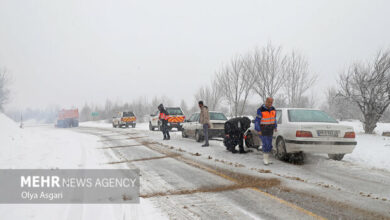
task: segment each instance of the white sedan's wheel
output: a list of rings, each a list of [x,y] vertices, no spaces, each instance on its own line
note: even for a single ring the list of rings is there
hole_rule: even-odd
[[[248,133],[245,139],[245,144],[247,148],[255,148],[254,144],[253,137],[252,133]]]
[[[195,138],[197,142],[201,142],[203,139],[200,134],[200,132],[198,129],[195,134]]]
[[[328,157],[333,160],[338,160],[338,161],[342,160],[345,154],[328,154]]]
[[[187,138],[188,136],[185,132],[184,127],[181,132],[182,132],[182,136],[183,138]]]
[[[282,137],[277,139],[275,150],[274,148],[273,153],[275,157],[276,158],[283,161],[287,161],[289,156],[286,151],[285,142]]]
[[[154,131],[154,127],[152,125],[150,121],[149,124],[149,129],[150,131]]]

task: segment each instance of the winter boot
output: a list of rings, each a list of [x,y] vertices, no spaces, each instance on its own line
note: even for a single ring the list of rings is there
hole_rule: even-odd
[[[264,153],[263,156],[263,161],[264,165],[268,165],[273,163],[269,160],[269,153]]]

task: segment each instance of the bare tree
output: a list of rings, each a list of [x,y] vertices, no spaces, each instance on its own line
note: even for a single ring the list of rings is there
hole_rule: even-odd
[[[195,100],[200,101],[198,100],[203,100],[210,110],[218,110],[218,108],[221,102],[223,95],[222,91],[219,87],[219,83],[215,80],[214,79],[211,85],[212,86],[202,86],[195,95]]]
[[[320,108],[335,118],[340,119],[338,120],[355,119],[359,119],[359,114],[356,113],[360,112],[355,103],[352,102],[348,99],[339,95],[338,96],[338,91],[335,87],[331,87],[327,89],[326,96],[326,100],[325,104]]]
[[[188,106],[184,99],[182,99],[180,105],[181,108],[185,116],[186,114],[188,117],[189,110]]]
[[[306,59],[302,56],[293,51],[286,59],[286,62],[284,66],[285,77],[284,87],[287,98],[288,106],[291,107],[305,107],[305,100],[304,96],[305,92],[313,86],[317,78],[317,75],[310,75],[308,68],[308,63]]]
[[[218,87],[223,93],[223,95],[226,99],[231,109],[232,115],[237,116],[243,114],[247,101],[249,95],[253,86],[254,82],[254,76],[247,71],[245,71],[244,64],[245,60],[240,56],[236,56],[231,60],[230,64],[223,67],[221,71],[217,75]]]
[[[339,83],[340,85],[340,89],[339,94],[357,104],[364,118],[364,127],[365,133],[373,133],[377,123],[390,104],[390,51],[388,50],[384,52],[378,52],[373,62],[363,63],[357,63],[350,66],[346,73],[340,75]]]
[[[284,78],[285,76],[284,67],[286,64],[286,56],[282,55],[282,49],[280,46],[275,48],[272,44],[268,44],[267,46],[261,49],[255,49],[255,50],[252,56],[252,62],[247,63],[246,69],[254,73],[256,78],[253,89],[262,99],[264,102],[267,97],[275,97],[280,89],[281,89],[285,80]]]
[[[201,86],[198,90],[194,97],[196,101],[202,100],[209,108],[211,108],[210,105],[212,101],[211,100],[211,90],[210,86],[206,86]]]
[[[6,68],[2,68],[1,70],[0,68],[0,111],[3,111],[4,109],[4,105],[8,102],[10,93],[8,88],[10,80],[9,77],[8,73]]]

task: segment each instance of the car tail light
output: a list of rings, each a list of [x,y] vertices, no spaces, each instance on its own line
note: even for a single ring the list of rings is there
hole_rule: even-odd
[[[344,136],[344,138],[355,138],[355,132],[346,132]]]
[[[311,132],[309,131],[303,131],[299,130],[297,131],[296,132],[296,137],[313,137]]]

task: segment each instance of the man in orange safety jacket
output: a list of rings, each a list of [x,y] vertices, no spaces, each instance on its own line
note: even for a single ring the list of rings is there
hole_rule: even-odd
[[[163,105],[164,104],[160,104],[158,107],[159,112],[160,110],[159,118],[162,124],[161,125],[163,136],[163,140],[170,140],[170,136],[168,126],[168,114],[166,110]]]
[[[277,130],[276,113],[276,109],[272,106],[273,102],[273,98],[268,98],[266,99],[266,103],[261,106],[257,111],[257,115],[255,121],[255,129],[258,133],[261,139],[262,143],[263,157],[263,161],[265,165],[266,165],[273,163],[269,161],[269,153],[271,152],[272,148],[272,139],[274,131],[276,132]]]

